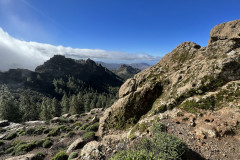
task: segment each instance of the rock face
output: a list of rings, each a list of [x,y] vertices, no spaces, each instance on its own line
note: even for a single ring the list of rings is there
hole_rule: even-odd
[[[213,28],[210,34],[210,39],[209,43],[211,43],[215,41],[219,40],[234,39],[232,40],[240,39],[240,21],[238,20],[234,21],[228,22],[227,23],[223,23],[218,25]]]
[[[110,108],[106,110],[104,115],[100,120],[99,133],[101,137],[117,129],[123,129],[136,123],[143,116],[153,115],[160,112],[164,112],[166,109],[170,109],[181,106],[184,101],[189,98],[193,98],[199,95],[205,95],[216,90],[220,87],[231,81],[240,80],[240,37],[239,33],[240,29],[240,20],[236,20],[218,25],[212,29],[207,47],[202,47],[194,42],[186,42],[182,43],[170,53],[165,56],[155,65],[139,73],[132,78],[127,80],[120,89],[119,94],[119,100],[113,104]],[[217,104],[214,104],[214,107],[223,107]],[[205,108],[200,105],[201,110]]]

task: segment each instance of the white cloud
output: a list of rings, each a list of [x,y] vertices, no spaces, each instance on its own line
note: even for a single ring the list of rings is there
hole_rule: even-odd
[[[131,54],[123,52],[115,51],[108,51],[100,49],[83,49],[67,47],[50,45],[51,44],[46,44],[34,42],[28,42],[16,39],[12,37],[1,28],[0,29],[0,70],[7,70],[11,68],[24,68],[34,70],[36,66],[40,65],[45,61],[52,57],[52,56],[57,54],[62,55],[76,59],[90,58],[95,60],[108,61],[116,62],[117,61],[126,62],[130,62],[157,61],[159,60],[159,57],[155,57],[147,54]]]

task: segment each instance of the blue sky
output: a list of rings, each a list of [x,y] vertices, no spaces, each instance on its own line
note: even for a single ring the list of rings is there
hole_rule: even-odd
[[[65,47],[91,49],[100,49],[106,51],[112,51],[123,52],[127,54],[135,54],[148,55],[156,57],[161,57],[175,48],[180,43],[187,41],[192,41],[206,47],[210,31],[215,25],[240,18],[240,0],[201,0],[197,1],[189,0],[167,0],[163,1],[159,0],[0,0],[0,26],[4,32],[8,33],[10,36],[23,41],[31,41],[58,46],[60,45]]]

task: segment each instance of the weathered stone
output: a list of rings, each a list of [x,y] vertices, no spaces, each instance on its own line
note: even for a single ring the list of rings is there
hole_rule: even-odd
[[[68,113],[64,114],[60,117],[66,118],[70,116],[70,114]]]
[[[46,123],[45,121],[28,121],[24,123],[26,124],[24,125],[34,125],[34,126],[38,125],[42,125]]]
[[[236,21],[232,21],[220,24],[216,26],[211,30],[209,43],[210,43],[214,42],[218,40],[235,39],[240,39],[240,20],[234,20]]]
[[[136,80],[132,78],[127,80],[126,81],[121,87],[119,91],[119,97],[121,98],[130,93],[136,90]]]
[[[61,122],[61,121],[60,117],[55,117],[51,119],[50,122],[52,123],[56,123]]]
[[[100,143],[96,141],[92,141],[90,142],[89,142],[82,148],[81,153],[81,159],[84,160],[99,159],[103,156],[101,155],[100,151],[101,143]]]
[[[120,142],[122,139],[123,141],[123,135],[107,135],[103,137],[102,142],[103,145],[109,145]]]
[[[68,148],[66,153],[69,154],[75,150],[75,149],[79,149],[83,147],[84,146],[86,142],[81,138],[79,138],[75,140]]]

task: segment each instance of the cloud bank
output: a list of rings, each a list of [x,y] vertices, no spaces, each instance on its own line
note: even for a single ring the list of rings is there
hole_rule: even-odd
[[[11,68],[23,68],[33,70],[39,65],[53,56],[57,54],[76,59],[81,59],[90,58],[94,60],[107,61],[118,62],[116,61],[135,62],[143,62],[158,61],[159,57],[152,56],[147,54],[131,54],[123,52],[115,51],[108,51],[100,49],[84,49],[67,47],[50,45],[51,44],[46,44],[34,42],[28,42],[17,39],[11,36],[0,27],[0,70],[5,71]]]

